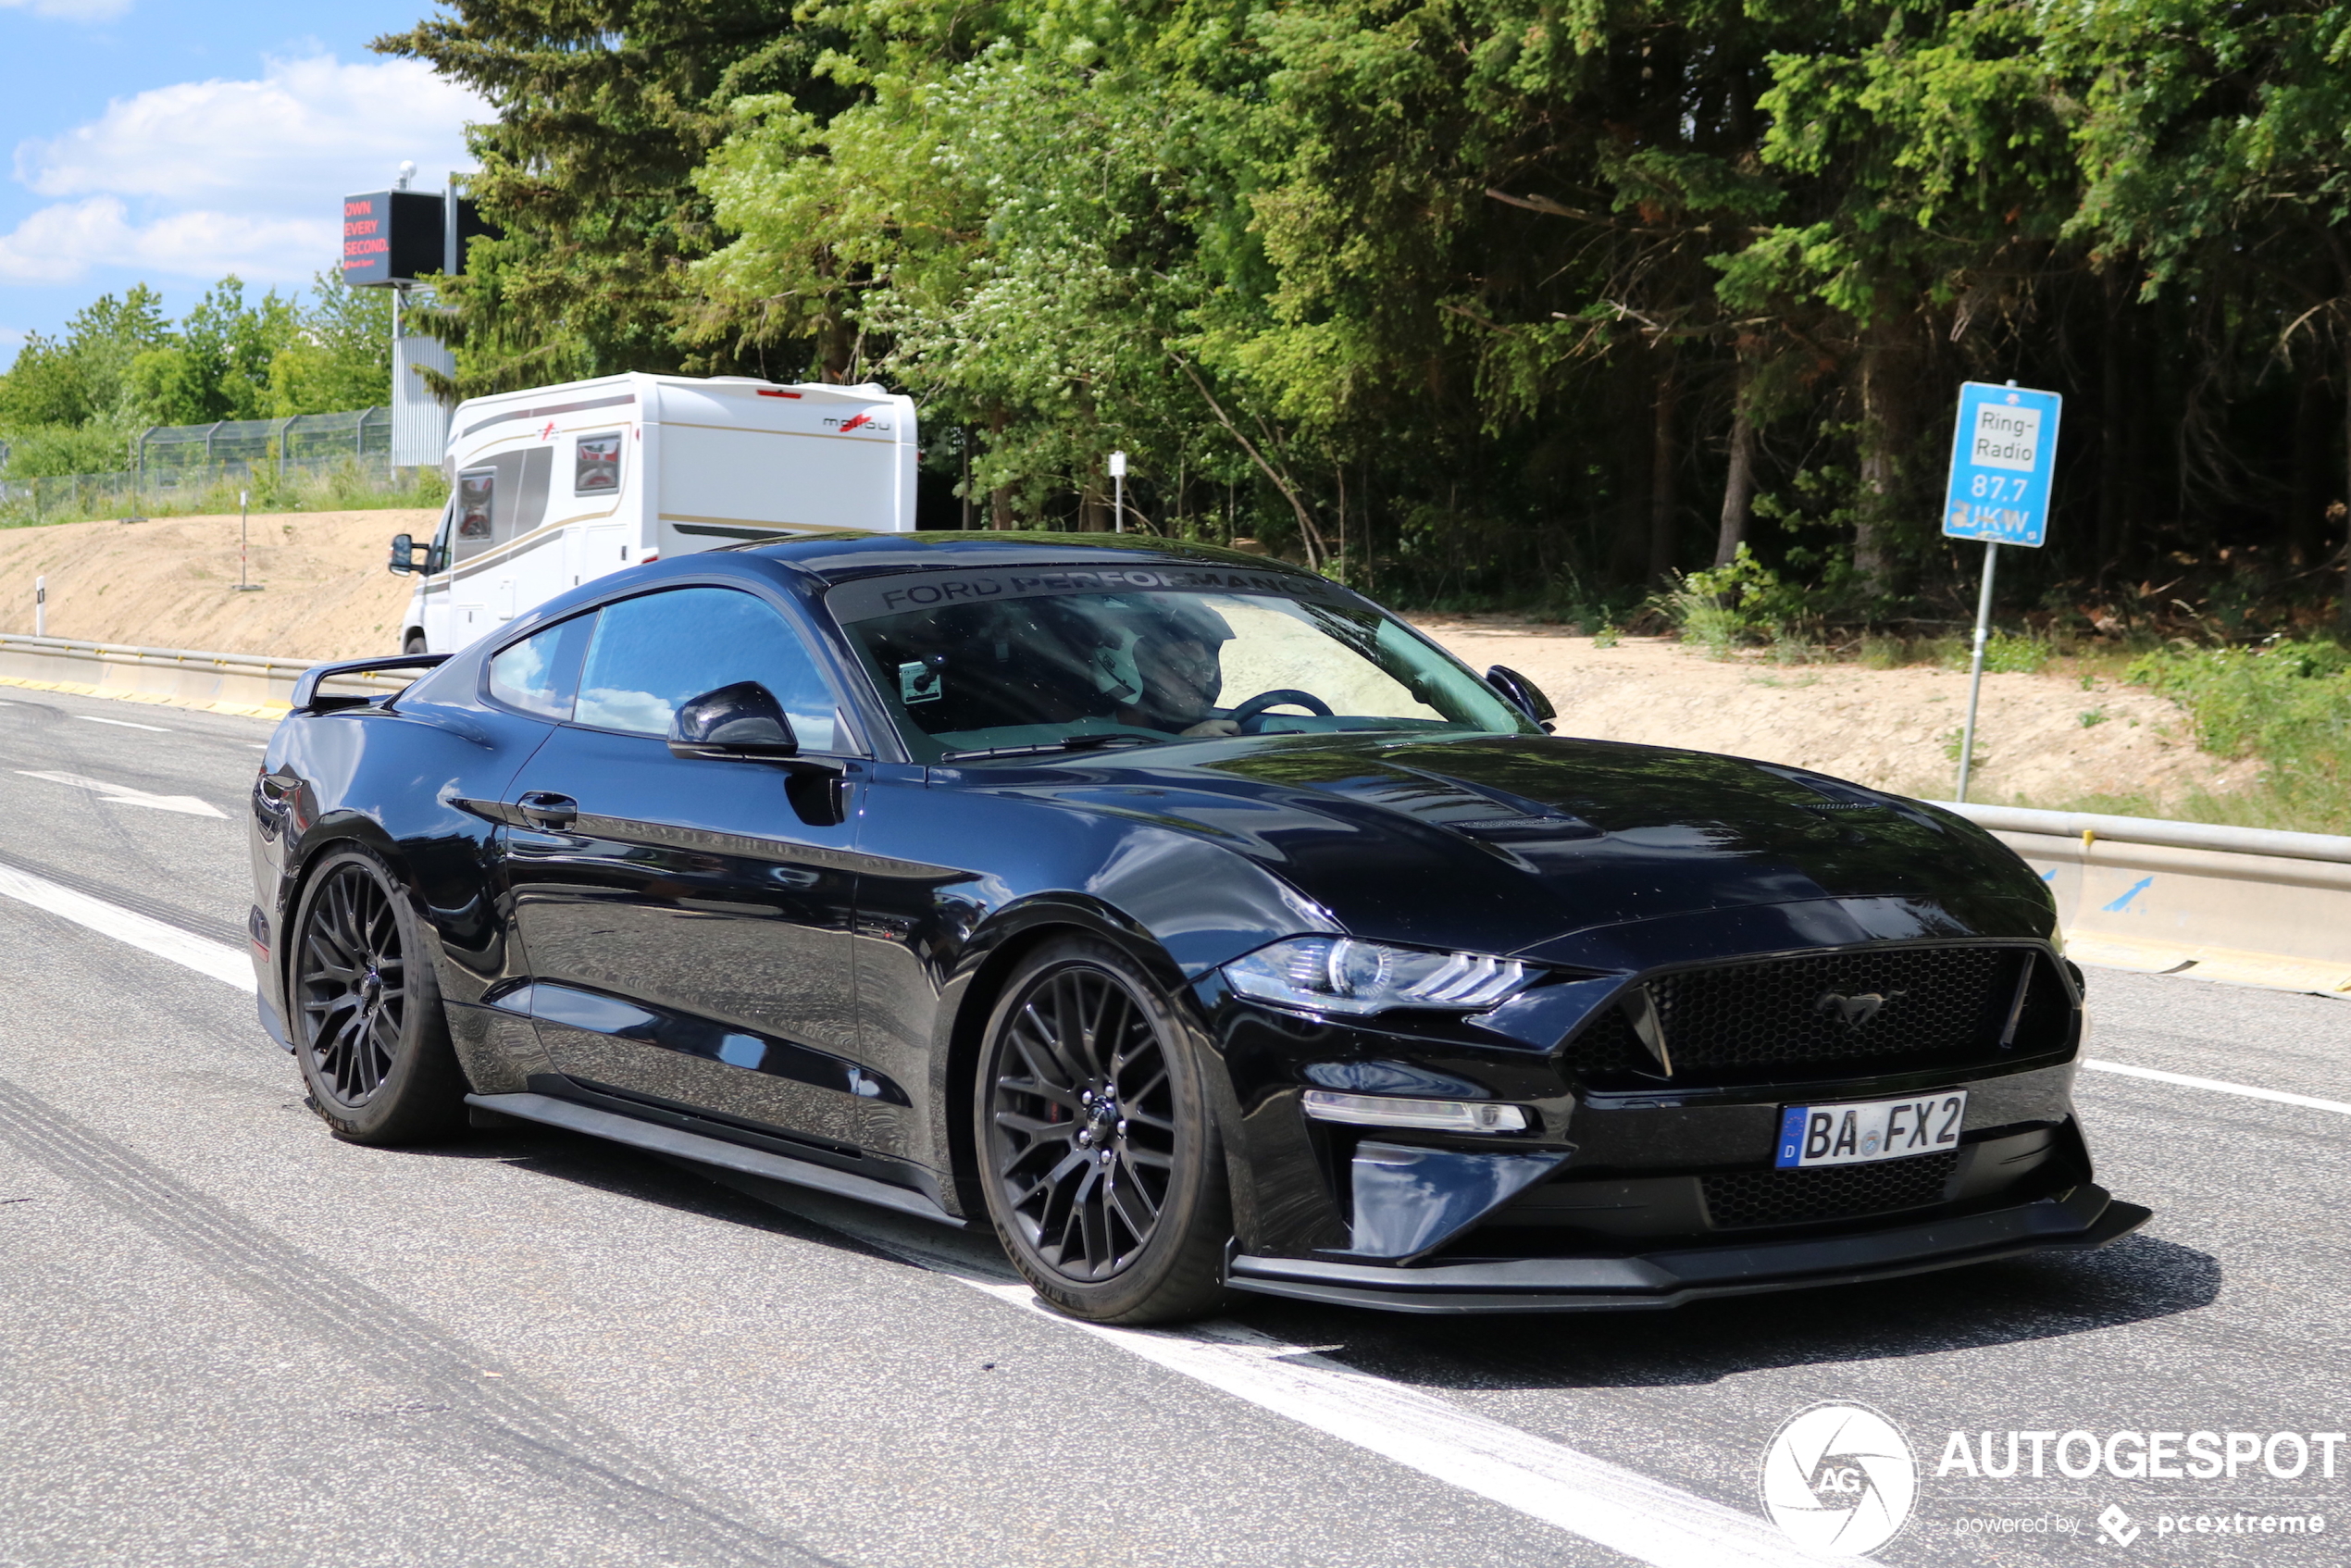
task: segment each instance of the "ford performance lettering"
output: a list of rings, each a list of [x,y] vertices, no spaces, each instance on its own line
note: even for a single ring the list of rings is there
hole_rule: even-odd
[[[1292,574],[1213,568],[1168,569],[1139,567],[1064,568],[1028,572],[964,573],[901,577],[846,584],[828,594],[827,602],[839,620],[850,622],[910,611],[990,601],[1060,595],[1166,591],[1263,595],[1338,604],[1353,603],[1345,591]]]

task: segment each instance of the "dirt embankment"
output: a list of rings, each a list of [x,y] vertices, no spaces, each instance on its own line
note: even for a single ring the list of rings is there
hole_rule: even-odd
[[[48,577],[50,635],[132,644],[321,658],[395,653],[411,580],[384,571],[386,542],[395,531],[427,532],[433,513],[389,510],[255,516],[249,572],[262,591],[238,593],[238,522],[234,516],[63,525],[0,531],[0,631],[31,631],[33,578]],[[1922,667],[1879,671],[1849,666],[1780,666],[1749,659],[1717,661],[1664,640],[1626,639],[1611,647],[1507,616],[1424,617],[1421,624],[1474,668],[1507,664],[1537,681],[1561,709],[1561,732],[1745,754],[1940,799],[1950,793],[1966,696],[1965,675]],[[2010,674],[1985,677],[1974,799],[2059,802],[2088,794],[2225,790],[2248,780],[2256,765],[2226,763],[2196,751],[2183,715],[2167,700],[2103,680],[2091,691],[2066,677]]]
[[[1749,658],[1714,661],[1676,641],[1627,638],[1611,647],[1501,617],[1424,617],[1419,624],[1475,669],[1504,664],[1533,678],[1558,704],[1560,732],[1733,753],[1797,765],[1914,795],[1947,800],[1955,784],[1958,733],[1965,718],[1966,674],[1921,666],[1879,670],[1847,665],[1779,666]],[[2226,762],[2197,751],[2184,714],[2169,700],[2102,678],[2085,691],[2077,678],[2038,674],[1990,674],[1984,680],[1971,800],[2057,803],[2097,793],[2147,792],[2172,797],[2195,786],[2221,791],[2249,781],[2258,765]]]
[[[396,532],[428,533],[438,514],[419,509],[255,515],[250,520],[249,577],[262,591],[239,593],[239,522],[237,516],[188,516],[126,524],[106,521],[0,530],[0,631],[32,632],[34,579],[47,579],[47,633],[51,636],[141,645],[299,657],[348,657],[398,652],[399,622],[412,582],[384,570],[388,541]]]

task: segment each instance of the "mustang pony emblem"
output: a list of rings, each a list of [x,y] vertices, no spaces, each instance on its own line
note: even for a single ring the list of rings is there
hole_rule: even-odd
[[[1871,1022],[1887,1003],[1908,993],[1897,990],[1883,993],[1873,992],[1849,996],[1832,991],[1823,993],[1816,1003],[1816,1012],[1837,1016],[1849,1029],[1858,1030]]]

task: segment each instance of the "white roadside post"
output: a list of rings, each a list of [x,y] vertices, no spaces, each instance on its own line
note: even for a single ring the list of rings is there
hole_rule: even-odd
[[[2017,388],[2013,380],[2005,386],[1969,382],[1961,385],[1942,527],[1944,536],[1983,541],[1986,548],[1972,649],[1967,713],[1961,734],[1955,800],[1967,800],[1998,546],[2004,543],[2036,549],[2045,543],[2062,397],[2058,393]]]
[[[248,581],[248,492],[240,490],[240,580],[236,591],[257,591],[261,586]]]
[[[1122,451],[1113,451],[1109,457],[1109,472],[1113,480],[1114,492],[1113,510],[1114,531],[1124,533],[1124,513],[1123,486],[1126,469],[1126,454]]]
[[[36,577],[35,594],[35,625],[34,633],[35,637],[45,636],[45,576]]]

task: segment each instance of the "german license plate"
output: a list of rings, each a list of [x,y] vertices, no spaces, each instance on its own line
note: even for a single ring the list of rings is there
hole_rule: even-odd
[[[1784,1111],[1775,1158],[1776,1168],[1797,1168],[1859,1164],[1903,1158],[1958,1147],[1968,1097],[1965,1090],[1950,1090],[1898,1100],[1789,1107]]]

